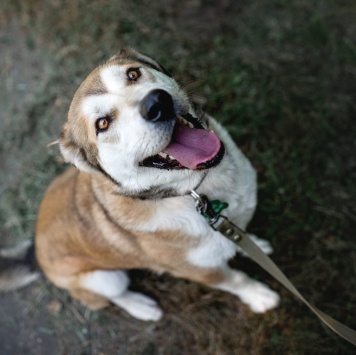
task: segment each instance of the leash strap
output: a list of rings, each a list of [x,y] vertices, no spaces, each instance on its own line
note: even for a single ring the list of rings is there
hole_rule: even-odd
[[[196,202],[196,208],[198,212],[208,219],[210,226],[217,231],[236,244],[248,254],[250,258],[258,264],[292,293],[309,307],[319,318],[327,326],[340,336],[354,345],[356,345],[356,331],[339,322],[326,314],[308,302],[277,266],[250,238],[247,233],[234,224],[225,217],[217,213],[213,214],[214,210],[211,206],[210,202],[204,195],[200,195],[193,191],[191,193]]]

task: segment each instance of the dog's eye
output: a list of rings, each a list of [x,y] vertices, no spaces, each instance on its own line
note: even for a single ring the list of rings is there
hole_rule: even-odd
[[[141,76],[141,72],[140,72],[139,68],[131,68],[127,70],[127,76],[130,81],[135,81]]]
[[[98,132],[103,131],[105,131],[109,126],[110,122],[109,118],[103,117],[105,118],[101,118],[96,121],[96,128]]]

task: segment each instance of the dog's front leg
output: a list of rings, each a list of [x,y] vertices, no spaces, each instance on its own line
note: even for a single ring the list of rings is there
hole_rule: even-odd
[[[181,274],[176,276],[184,277],[206,285],[212,288],[223,290],[235,295],[239,297],[242,302],[248,305],[253,312],[258,313],[263,313],[276,307],[279,302],[279,297],[277,293],[273,291],[266,285],[251,278],[243,272],[231,269],[227,266],[224,267],[211,269],[202,268],[196,269],[193,268],[184,275]]]
[[[227,267],[224,271],[224,279],[220,282],[210,286],[212,287],[226,291],[239,297],[241,301],[249,306],[254,313],[263,313],[276,307],[279,302],[279,295],[273,291],[266,285],[251,278],[241,271],[233,270]]]
[[[126,272],[119,270],[115,271],[107,270],[96,270],[77,275],[77,279],[75,281],[76,290],[80,289],[91,292],[95,295],[99,295],[110,301],[123,309],[135,318],[147,321],[157,321],[162,317],[163,313],[155,301],[149,297],[137,292],[128,291],[129,279]],[[76,295],[72,292],[74,296]]]

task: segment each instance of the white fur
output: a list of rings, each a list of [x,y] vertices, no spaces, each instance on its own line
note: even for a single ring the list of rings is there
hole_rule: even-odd
[[[212,229],[200,214],[196,212],[193,198],[186,196],[187,192],[196,187],[205,172],[188,170],[164,170],[140,167],[139,162],[146,158],[162,151],[170,142],[174,122],[163,125],[149,123],[140,116],[139,105],[143,98],[153,89],[163,89],[172,95],[176,107],[194,114],[186,95],[174,80],[155,70],[144,67],[140,69],[142,75],[139,84],[127,85],[126,71],[130,66],[111,65],[101,69],[100,78],[106,89],[108,94],[91,96],[84,100],[81,107],[91,124],[97,119],[113,112],[119,112],[108,129],[96,135],[99,161],[102,168],[122,186],[117,189],[131,192],[140,191],[158,186],[175,190],[182,196],[154,201],[146,201],[147,208],[154,209],[155,213],[150,219],[139,222],[127,220],[119,222],[127,225],[132,230],[151,232],[166,230],[182,232],[191,237],[187,247],[186,260],[195,267],[208,269],[219,268],[226,271],[226,280],[215,287],[229,292],[238,296],[256,312],[263,312],[276,306],[279,299],[278,295],[266,286],[249,278],[243,273],[228,269],[227,262],[239,248],[233,243]],[[251,164],[236,146],[226,130],[210,116],[209,125],[224,143],[227,152],[221,163],[209,172],[197,191],[213,199],[219,199],[229,203],[229,208],[222,213],[245,230],[256,208],[256,173]],[[153,300],[145,296],[127,291],[128,280],[124,272],[104,271],[99,270],[87,274],[83,281],[83,287],[108,298],[137,318],[148,320],[157,320],[162,316],[162,312]],[[255,237],[266,253],[272,252],[269,243]]]
[[[206,238],[202,238],[198,247],[191,249],[187,255],[187,260],[192,264],[204,268],[216,268],[224,266],[228,260],[232,258],[235,254],[237,249],[235,245],[230,240],[221,237],[221,235],[217,232],[213,232],[208,234]]]
[[[214,231],[203,217],[195,211],[193,198],[189,196],[165,199],[153,203],[155,211],[154,217],[139,224],[133,221],[128,223],[134,223],[136,230],[153,232],[160,229],[183,231],[196,238],[191,242],[193,246],[187,255],[187,260],[194,265],[201,267],[213,268],[222,265],[234,255],[238,249],[233,243]],[[236,223],[242,228],[246,227],[252,216],[256,205],[256,175],[250,163],[235,146],[225,130],[211,118],[212,124],[219,136],[225,138],[224,142],[229,152],[220,165],[210,172],[198,190],[199,193],[205,194],[212,199],[216,198],[229,203],[229,208],[222,213]],[[194,180],[190,185],[185,184],[185,191],[195,186],[198,180]],[[150,176],[146,174],[146,180],[150,181]],[[169,185],[176,187],[175,182]],[[266,245],[266,251],[271,250]]]
[[[98,135],[99,160],[101,165],[115,180],[120,182],[124,188],[134,192],[141,189],[147,189],[154,186],[163,185],[171,186],[183,192],[190,184],[192,189],[198,182],[203,172],[181,171],[157,171],[152,175],[152,169],[139,167],[138,163],[147,157],[159,153],[169,144],[171,136],[171,127],[156,128],[158,126],[144,120],[139,113],[139,103],[152,89],[162,89],[170,93],[179,107],[185,107],[187,111],[192,110],[185,94],[174,80],[159,72],[148,68],[141,68],[141,84],[123,88],[123,78],[128,67],[110,66],[102,70],[100,74],[101,79],[109,94],[86,98],[82,107],[83,111],[89,113],[91,119],[99,119],[104,111],[112,111],[116,108],[120,115],[107,132]],[[113,136],[117,139],[113,145],[108,137]],[[96,107],[98,103],[102,103],[103,110]],[[115,164],[112,163],[115,156]]]
[[[95,122],[96,119],[107,116],[114,110],[118,108],[124,102],[123,98],[110,94],[105,94],[101,95],[93,95],[89,96],[83,100],[82,106],[82,110],[84,114],[91,122]]]
[[[279,301],[279,297],[277,293],[271,290],[265,285],[248,277],[247,275],[241,272],[227,269],[227,276],[225,281],[214,287],[231,293],[238,296],[242,302],[246,304],[256,313],[263,313],[270,309],[274,308],[278,305]]]
[[[132,292],[127,290],[129,284],[129,280],[125,272],[121,271],[95,270],[96,271],[89,272],[81,276],[81,287],[87,290],[107,298],[112,302],[122,308],[130,314],[135,317],[142,320],[149,321],[149,320],[156,321],[162,317],[163,313],[154,300],[146,296],[136,292]]]
[[[123,84],[125,81],[125,72],[122,67],[116,66],[109,66],[111,67],[104,68],[101,72],[101,76],[100,74],[101,80],[102,82],[107,89],[110,94],[112,94],[120,96],[122,93]]]
[[[149,297],[142,294],[135,292],[127,291],[119,297],[113,298],[112,302],[122,308],[126,311],[131,315],[138,319],[146,321],[157,321],[162,318],[163,312],[154,300]]]
[[[80,283],[81,287],[87,290],[103,296],[110,299],[118,296],[122,294],[127,288],[129,284],[129,280],[125,272],[123,271],[94,270],[96,271],[89,272],[81,276],[81,281]]]

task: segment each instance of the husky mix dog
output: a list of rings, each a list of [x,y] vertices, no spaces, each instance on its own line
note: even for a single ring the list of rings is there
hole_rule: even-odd
[[[256,174],[250,163],[237,147],[225,129],[210,116],[198,115],[185,92],[161,65],[151,58],[132,49],[123,49],[104,64],[95,69],[82,83],[74,96],[60,140],[60,150],[66,161],[74,165],[50,185],[39,210],[35,241],[36,260],[44,273],[55,285],[64,289],[92,309],[99,309],[113,303],[138,319],[156,321],[164,315],[157,302],[143,294],[128,290],[129,280],[127,269],[145,268],[161,273],[166,272],[178,277],[189,279],[236,295],[255,312],[262,313],[277,306],[280,297],[265,285],[250,278],[244,273],[230,268],[227,263],[239,249],[235,244],[211,228],[204,218],[196,211],[194,201],[189,192],[193,189],[212,198],[227,202],[229,206],[223,213],[232,221],[244,229],[252,217],[256,204]],[[35,270],[25,267],[34,248],[28,243],[24,246],[0,251],[0,264],[5,265],[0,281],[0,289],[12,289],[31,282],[37,275]],[[268,243],[252,236],[267,254],[271,249]]]

